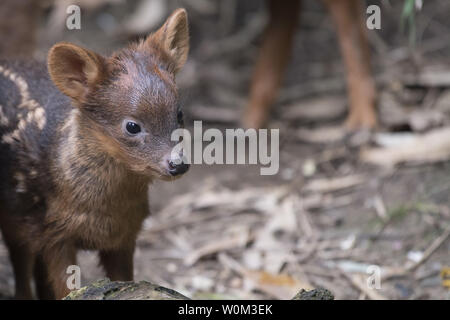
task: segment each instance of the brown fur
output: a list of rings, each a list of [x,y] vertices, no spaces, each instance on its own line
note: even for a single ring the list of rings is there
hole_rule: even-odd
[[[0,56],[4,57],[31,56],[35,48],[36,38],[36,30],[38,26],[39,19],[41,15],[41,7],[43,0],[2,0],[0,3]]]
[[[186,12],[181,8],[172,14],[161,28],[147,39],[106,57],[69,43],[58,43],[49,51],[48,70],[54,85],[71,100],[58,96],[51,87],[47,90],[41,87],[45,77],[30,76],[29,82],[40,81],[40,89],[49,95],[37,98],[36,106],[23,115],[17,111],[26,89],[31,96],[35,88],[29,84],[20,86],[27,76],[15,71],[4,75],[4,83],[10,85],[21,97],[16,104],[5,98],[7,125],[0,126],[0,135],[11,137],[0,144],[0,152],[7,157],[1,160],[9,170],[1,173],[8,182],[0,185],[0,225],[9,250],[15,274],[17,298],[31,298],[30,280],[34,273],[38,297],[43,298],[63,298],[69,291],[66,284],[68,266],[76,263],[77,249],[98,249],[101,263],[111,280],[133,280],[133,254],[137,235],[148,212],[148,184],[157,178],[167,180],[175,179],[168,168],[167,157],[175,143],[170,140],[171,132],[182,125],[176,120],[179,107],[175,76],[186,60],[188,52],[188,29]],[[124,130],[124,124],[129,120],[137,121],[144,131],[131,137]],[[21,208],[24,199],[34,199],[35,203]],[[31,167],[40,168],[33,175]],[[39,126],[44,116],[44,126]],[[30,122],[20,121],[30,118]]]
[[[376,125],[375,102],[375,90],[374,81],[371,75],[369,51],[363,18],[363,13],[361,0],[324,0],[335,23],[337,31],[342,54],[346,66],[349,103],[350,108],[347,123],[348,129],[372,128]],[[266,126],[270,113],[270,109],[276,98],[288,61],[299,12],[300,0],[287,0],[283,1],[269,0],[270,17],[251,83],[249,103],[245,111],[244,123],[246,127],[260,128]]]

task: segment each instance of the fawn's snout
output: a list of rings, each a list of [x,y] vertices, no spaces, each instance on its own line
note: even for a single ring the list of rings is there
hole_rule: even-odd
[[[190,166],[183,157],[184,156],[179,155],[175,155],[171,153],[165,157],[163,161],[163,165],[166,169],[169,174],[174,177],[179,176],[180,176],[185,173],[189,170]]]

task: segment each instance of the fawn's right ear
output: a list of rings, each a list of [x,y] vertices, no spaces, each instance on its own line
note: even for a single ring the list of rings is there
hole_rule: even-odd
[[[168,53],[172,60],[173,64],[171,68],[174,73],[177,73],[183,66],[187,60],[189,49],[189,32],[188,19],[186,10],[181,8],[174,11],[169,17],[161,28],[153,35],[147,38],[146,43],[151,46],[153,41],[155,41]]]
[[[106,69],[105,58],[91,51],[70,43],[58,43],[51,48],[48,55],[48,68],[51,79],[61,92],[78,101],[82,102],[91,88],[103,78]]]

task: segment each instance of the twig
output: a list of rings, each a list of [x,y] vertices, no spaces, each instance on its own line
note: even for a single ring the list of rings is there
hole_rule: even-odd
[[[184,262],[185,266],[191,266],[197,262],[200,259],[205,256],[219,252],[229,250],[234,248],[239,247],[245,246],[253,238],[248,232],[244,234],[240,233],[232,237],[227,237],[206,245],[195,250],[185,257]]]
[[[449,238],[450,234],[450,225],[445,230],[442,235],[435,239],[431,245],[426,249],[421,259],[415,263],[410,265],[405,268],[390,268],[390,271],[386,273],[382,276],[382,281],[395,277],[404,277],[409,273],[413,272],[420,266],[427,261],[436,250]]]
[[[412,265],[406,268],[406,271],[409,272],[415,271],[418,267],[428,260],[433,253],[445,242],[450,235],[450,226],[448,226],[445,230],[442,235],[435,239],[431,245],[426,249],[421,259]]]
[[[207,59],[236,52],[247,46],[250,42],[260,34],[263,27],[266,23],[266,17],[261,14],[257,13],[251,18],[246,26],[238,33],[229,37],[210,43],[203,48],[204,52],[204,58]]]
[[[362,175],[357,174],[351,175],[346,176],[327,179],[321,179],[323,178],[312,180],[304,186],[304,191],[317,192],[323,192],[323,193],[336,191],[349,188],[354,187],[365,182],[366,181],[366,177]]]
[[[369,288],[366,283],[362,280],[360,276],[355,274],[353,275],[348,274],[342,271],[341,272],[342,274],[352,285],[363,293],[369,298],[373,300],[387,300],[387,298],[382,295],[378,293],[373,289]]]
[[[389,219],[389,217],[387,213],[386,207],[382,198],[380,195],[377,195],[374,199],[374,207],[377,214],[380,219],[385,223],[387,223]]]

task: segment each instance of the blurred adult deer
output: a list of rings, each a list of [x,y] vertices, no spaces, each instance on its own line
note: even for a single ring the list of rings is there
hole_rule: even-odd
[[[373,79],[371,75],[369,51],[363,15],[363,0],[323,0],[327,7],[335,23],[342,55],[345,63],[349,104],[349,113],[346,123],[348,129],[373,128],[376,124],[375,99],[376,92]],[[251,128],[260,128],[266,126],[270,115],[270,109],[276,98],[288,62],[300,9],[300,0],[269,0],[268,6],[270,17],[251,83],[249,103],[245,111],[244,126]]]

